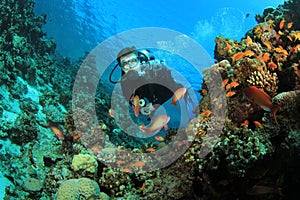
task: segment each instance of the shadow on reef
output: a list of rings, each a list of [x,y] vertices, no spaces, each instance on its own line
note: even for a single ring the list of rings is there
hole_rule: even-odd
[[[300,58],[299,1],[288,1],[276,8],[267,8],[262,15],[256,15],[258,24],[248,31],[241,41],[220,37],[216,38],[215,55],[216,63],[203,71],[204,81],[200,92],[203,97],[195,110],[197,117],[191,121],[185,130],[187,134],[181,137],[176,134],[178,130],[170,129],[165,137],[157,140],[140,140],[122,133],[109,115],[110,100],[105,83],[98,82],[94,57],[82,58],[75,62],[55,53],[55,42],[46,38],[46,34],[42,30],[42,25],[46,23],[46,16],[35,16],[33,11],[34,1],[30,0],[19,1],[3,0],[0,4],[1,15],[0,24],[1,35],[0,40],[0,102],[1,119],[0,136],[1,180],[8,182],[5,199],[174,199],[297,199],[300,182],[300,136],[299,131],[300,107],[300,77],[299,62]],[[114,145],[131,153],[144,155],[144,159],[149,158],[156,160],[161,158],[153,156],[155,152],[171,144],[175,147],[170,155],[175,157],[181,147],[189,147],[187,151],[174,162],[165,168],[145,173],[140,173],[154,166],[139,159],[129,166],[126,153],[117,161]],[[73,85],[80,65],[91,74],[91,78],[75,80],[84,82],[87,87],[78,92],[78,99],[73,98]],[[220,124],[221,109],[226,110],[225,124]],[[218,85],[214,80],[216,74],[221,74],[223,82]],[[272,114],[262,109],[271,109],[279,105],[281,109]],[[85,96],[84,91],[96,91],[96,97]],[[219,93],[222,103],[217,98],[211,99],[211,93]],[[104,164],[104,161],[113,163],[121,167],[115,168]],[[93,109],[97,109],[97,118],[91,117],[90,113]],[[72,108],[72,103],[78,103],[85,106],[79,108]],[[257,95],[245,94],[247,88]],[[203,157],[203,149],[212,149]],[[218,137],[213,136],[214,131],[218,131]],[[215,128],[219,126],[223,127],[220,131]],[[214,112],[213,107],[219,108]],[[247,95],[254,98],[247,99]]]

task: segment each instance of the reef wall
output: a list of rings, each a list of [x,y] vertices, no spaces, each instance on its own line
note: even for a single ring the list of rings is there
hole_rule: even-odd
[[[115,168],[105,165],[101,161],[114,161],[120,166],[127,160],[115,160],[115,151],[112,142],[120,148],[127,149],[136,154],[143,153],[150,157],[152,152],[162,149],[176,138],[176,130],[168,130],[166,137],[159,142],[136,139],[123,135],[109,114],[109,98],[106,94],[105,84],[99,83],[95,100],[98,124],[94,125],[88,111],[94,105],[85,105],[84,109],[71,109],[73,82],[80,65],[91,72],[95,72],[95,63],[93,59],[83,62],[84,58],[72,64],[69,59],[55,53],[55,42],[47,37],[41,28],[46,21],[46,16],[35,16],[33,11],[34,1],[30,0],[19,1],[11,0],[3,0],[0,4],[1,15],[0,24],[0,102],[0,156],[1,180],[10,181],[6,186],[6,199],[178,199],[256,199],[292,198],[297,193],[300,178],[299,173],[300,137],[299,133],[300,93],[300,77],[299,62],[300,58],[299,1],[289,1],[277,8],[267,8],[262,15],[257,15],[258,24],[246,33],[241,42],[221,37],[216,37],[215,55],[216,63],[203,71],[204,81],[201,91],[202,99],[195,111],[197,115],[185,130],[193,139],[187,151],[171,165],[162,169],[145,173],[137,173],[149,167],[144,161],[134,163],[137,171]],[[180,147],[185,145],[189,135],[172,145]],[[220,74],[224,81],[218,85],[213,81],[216,74]],[[87,132],[92,136],[87,143],[82,132]],[[88,80],[78,80],[93,84],[97,77],[92,77]],[[74,111],[79,118],[80,123],[75,126]],[[202,149],[212,149],[204,157]],[[211,98],[212,94],[219,94],[219,98]],[[121,142],[125,140],[131,141],[126,144]],[[218,130],[217,137],[213,134]]]

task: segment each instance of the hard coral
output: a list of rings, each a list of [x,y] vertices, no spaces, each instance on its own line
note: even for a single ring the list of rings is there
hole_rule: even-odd
[[[297,91],[292,91],[280,93],[273,98],[273,103],[278,105],[282,107],[281,108],[280,112],[285,113],[284,118],[281,118],[280,121],[282,121],[282,124],[285,124],[289,126],[288,128],[293,128],[291,127],[298,128],[299,128],[300,110],[300,90],[295,90]]]
[[[91,173],[96,173],[97,171],[98,164],[94,156],[93,156],[89,154],[78,154],[73,157],[72,163],[72,167],[74,171],[79,171]]]
[[[41,181],[41,180],[34,178],[29,178],[25,180],[24,185],[24,189],[26,189],[28,191],[40,191],[42,189],[43,185]]]
[[[59,188],[56,195],[56,200],[64,200],[68,199],[69,200],[74,200],[95,199],[100,199],[100,189],[97,183],[94,181],[90,179],[86,178],[81,178],[79,179],[70,179],[62,183]]]
[[[276,73],[272,73],[268,70],[264,71],[256,71],[252,72],[247,81],[249,84],[249,86],[258,86],[256,87],[261,88],[265,91],[272,97],[273,97],[277,94],[278,84],[278,78]]]

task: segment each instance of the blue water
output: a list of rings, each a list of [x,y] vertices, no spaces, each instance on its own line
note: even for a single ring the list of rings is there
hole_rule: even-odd
[[[248,1],[232,0],[212,0],[208,1],[192,0],[187,1],[157,0],[140,1],[118,0],[53,0],[49,1],[37,0],[35,8],[37,14],[47,13],[47,24],[43,27],[49,36],[55,38],[57,45],[57,50],[63,55],[75,59],[92,49],[105,39],[117,33],[135,28],[146,27],[160,27],[167,28],[181,32],[197,40],[208,52],[211,57],[213,57],[214,39],[217,35],[221,35],[239,40],[243,36],[245,32],[256,24],[255,15],[262,13],[264,8],[268,6],[276,7],[285,1],[281,0]],[[250,17],[246,17],[248,13]]]
[[[248,30],[256,24],[255,17],[256,14],[262,14],[263,10],[268,6],[276,7],[285,1],[279,0],[250,1],[230,0],[214,0],[206,1],[192,0],[181,2],[182,1],[160,0],[138,1],[121,0],[72,0],[53,0],[49,1],[37,0],[35,7],[36,14],[47,13],[47,24],[43,27],[48,37],[53,37],[57,43],[57,51],[61,54],[75,60],[89,52],[102,42],[115,35],[122,32],[137,28],[150,27],[167,28],[181,33],[193,39],[201,45],[206,53],[199,57],[199,71],[195,70],[188,61],[175,54],[166,54],[159,51],[154,51],[156,58],[165,60],[168,66],[178,73],[173,74],[177,82],[181,83],[187,87],[192,87],[196,97],[193,101],[196,104],[200,99],[199,95],[196,91],[201,88],[202,80],[202,76],[198,73],[205,67],[209,67],[214,61],[213,57],[215,41],[214,40],[216,36],[223,36],[232,39],[240,40]],[[114,85],[110,84],[108,80],[109,74],[116,63],[112,63],[105,74],[100,78],[106,82],[110,91]],[[121,72],[118,68],[113,75],[113,80],[119,80]],[[175,125],[180,119],[173,119],[169,123]],[[182,78],[191,86],[187,86]],[[176,110],[167,112],[176,113]],[[110,48],[118,48],[117,45]]]
[[[277,7],[284,0],[270,0],[258,1],[222,0],[201,1],[197,0],[183,1],[185,2],[167,0],[163,1],[159,0],[144,1],[114,0],[54,0],[48,1],[40,0],[36,0],[35,10],[37,14],[47,13],[47,24],[43,27],[48,37],[53,37],[57,43],[57,51],[61,54],[75,60],[79,57],[85,55],[85,52],[89,52],[102,42],[110,37],[122,32],[137,28],[148,27],[154,27],[165,28],[180,32],[190,37],[195,40],[203,47],[207,54],[199,58],[200,63],[199,67],[202,69],[209,66],[214,62],[213,55],[215,42],[214,41],[215,37],[221,35],[233,39],[240,40],[248,30],[256,24],[255,17],[256,14],[262,14],[265,7],[270,6]],[[179,57],[173,56],[164,57],[161,55],[155,55],[162,59],[166,59],[168,65],[177,71],[187,79],[195,90],[200,89],[202,81],[198,73],[185,61]],[[120,72],[113,75],[118,80]],[[108,82],[108,77],[104,77],[103,79]]]

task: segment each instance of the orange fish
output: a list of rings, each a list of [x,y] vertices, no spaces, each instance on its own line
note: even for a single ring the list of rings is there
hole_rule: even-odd
[[[202,89],[197,91],[204,96],[207,95],[208,91],[206,89]]]
[[[282,29],[284,26],[285,20],[283,18],[279,24],[279,29]]]
[[[229,43],[225,44],[227,45],[227,49],[229,53],[233,52],[231,51],[232,47]]]
[[[244,56],[246,56],[250,57],[255,55],[255,53],[251,50],[247,50],[244,52]]]
[[[270,54],[268,53],[264,53],[263,57],[264,61],[265,62],[269,61],[270,58]]]
[[[246,120],[240,125],[243,127],[248,126],[249,125],[249,121],[247,120]]]
[[[256,127],[261,128],[263,128],[263,125],[258,121],[253,121],[253,123],[254,123]]]
[[[281,36],[280,34],[276,34],[275,37],[276,40],[279,40]],[[279,32],[280,32],[280,31],[279,30]]]
[[[140,108],[140,99],[138,95],[136,95],[133,97],[132,104],[133,104],[132,107],[134,111],[135,116],[138,117],[139,116]]]
[[[239,52],[235,54],[231,57],[233,61],[235,61],[243,58],[244,57],[244,53],[243,52]]]
[[[205,122],[209,120],[209,118],[204,118],[200,121],[204,123]]]
[[[145,166],[145,163],[143,161],[139,161],[134,163],[130,166],[135,167],[141,167]]]
[[[277,68],[277,65],[272,61],[268,63],[268,67],[271,69],[273,69],[273,70]]]
[[[273,49],[276,51],[276,52],[284,54],[284,56],[287,56],[288,54],[287,50],[286,50],[281,46],[278,47]]]
[[[150,147],[151,148],[147,148],[146,151],[149,152],[154,152],[156,150],[154,148]]]
[[[246,44],[252,44],[253,42],[250,36],[247,36],[246,40]]]
[[[280,36],[285,34],[281,31],[278,31],[278,33]]]
[[[230,82],[230,87],[237,88],[235,87],[239,86],[239,83],[235,81],[231,83]]]
[[[225,88],[226,91],[230,89],[231,88],[231,84],[227,84]]]
[[[130,173],[132,171],[128,168],[121,168],[119,169],[123,172]]]
[[[160,142],[164,141],[165,140],[163,136],[158,136],[160,135],[156,136],[155,135],[155,139]]]
[[[125,161],[121,160],[117,160],[116,163],[117,165],[121,165],[125,163]]]
[[[145,181],[139,189],[140,192],[144,190],[146,185]]]
[[[262,56],[257,56],[256,59],[258,59],[264,62],[268,62],[270,58],[269,54],[267,53],[266,53]]]
[[[226,79],[222,81],[222,87],[223,87],[228,83],[229,79]]]
[[[78,135],[74,135],[73,138],[75,140],[79,139],[80,136],[77,134]]]
[[[274,119],[277,125],[278,125],[278,123],[276,117],[276,113],[280,108],[280,106],[272,104],[270,96],[262,90],[259,89],[255,86],[251,86],[247,88],[243,91],[243,92],[247,98],[258,105],[263,109],[272,113]]]
[[[108,113],[109,113],[110,116],[114,118],[114,113],[112,108],[110,108]]]
[[[231,97],[237,93],[235,92],[231,91],[226,93],[226,97]]]
[[[202,114],[201,112],[201,116],[206,116],[206,117],[211,115],[212,112],[209,110],[204,111]]]
[[[288,30],[289,29],[293,26],[293,22],[289,22],[287,25]]]
[[[158,132],[163,128],[165,128],[166,131],[168,128],[168,123],[170,119],[170,116],[164,115],[158,115],[160,116],[156,117],[154,121],[147,127],[144,126],[146,125],[140,125],[139,127],[142,131],[147,133],[147,134],[149,137],[150,133],[154,133],[154,134]]]
[[[177,102],[178,101],[184,97],[186,93],[187,89],[185,88],[181,88],[177,89],[174,93],[173,98],[173,101],[169,104],[172,104],[176,106],[178,105],[176,104]]]
[[[272,49],[272,47],[270,41],[264,41],[263,43],[267,48],[268,49]]]
[[[300,51],[300,44],[295,45],[297,46],[291,48],[291,52],[295,53],[299,51]]]
[[[52,131],[55,135],[56,137],[62,140],[66,139],[64,138],[64,134],[62,128],[58,125],[56,125],[53,123],[48,122],[48,126]]]

